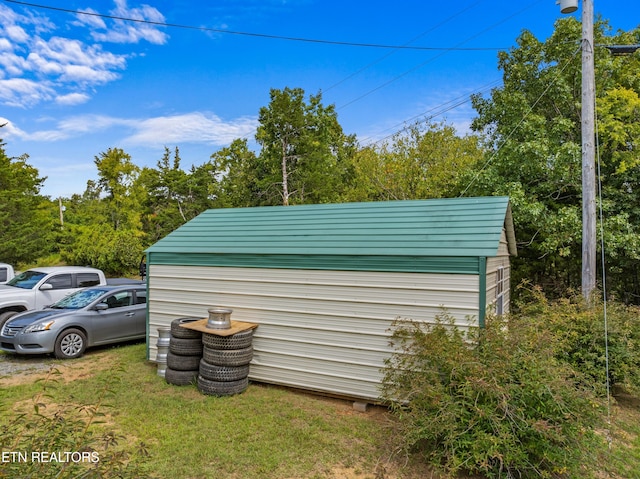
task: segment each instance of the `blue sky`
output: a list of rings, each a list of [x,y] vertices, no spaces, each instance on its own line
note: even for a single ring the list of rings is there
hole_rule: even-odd
[[[253,138],[259,109],[268,105],[270,88],[301,87],[309,94],[322,91],[324,104],[335,104],[344,132],[356,134],[363,145],[399,131],[405,122],[430,116],[453,125],[464,133],[474,113],[467,99],[469,95],[500,84],[496,50],[510,48],[524,28],[543,40],[552,33],[554,22],[562,16],[554,0],[366,1],[302,0],[31,0],[28,5],[0,0],[0,123],[8,123],[0,132],[10,156],[30,155],[27,161],[47,177],[42,193],[53,198],[83,192],[87,181],[98,177],[93,159],[109,148],[123,148],[137,165],[154,167],[166,148],[180,147],[183,168],[208,162],[210,155],[236,138]],[[640,25],[639,0],[595,0],[595,12],[610,21],[613,30],[630,30]],[[349,45],[345,43],[414,47],[401,49]],[[152,23],[124,21],[99,15],[144,20]],[[84,15],[62,10],[83,11],[97,15]],[[295,41],[290,38],[327,41]]]

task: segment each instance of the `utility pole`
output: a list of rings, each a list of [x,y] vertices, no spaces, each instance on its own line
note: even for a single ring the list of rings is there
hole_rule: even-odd
[[[59,214],[60,224],[61,228],[64,228],[64,214],[65,208],[63,204],[62,203],[62,197],[59,197]]]
[[[594,11],[593,0],[582,0],[582,39],[581,43],[582,59],[582,96],[581,119],[582,155],[582,279],[581,283],[582,295],[589,301],[596,284],[596,199],[595,158],[595,83],[594,60],[594,27],[593,23]],[[574,13],[577,9],[578,0],[558,0],[563,14]]]
[[[583,204],[582,219],[583,224],[582,233],[582,294],[588,301],[596,285],[596,188],[595,165],[595,87],[594,54],[593,0],[582,0],[582,129],[582,200]]]
[[[595,156],[595,83],[594,52],[595,48],[594,39],[594,7],[593,0],[582,0],[582,40],[581,44],[582,58],[582,103],[581,112],[582,160],[582,278],[581,284],[583,297],[589,301],[596,283],[596,197]],[[614,55],[621,55],[632,54],[640,48],[640,44],[633,45],[609,45],[605,47]],[[563,14],[569,14],[575,12],[578,7],[578,0],[557,0]]]

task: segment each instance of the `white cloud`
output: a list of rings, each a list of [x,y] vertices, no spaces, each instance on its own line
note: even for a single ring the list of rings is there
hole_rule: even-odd
[[[11,41],[19,43],[25,43],[28,41],[29,37],[26,32],[22,27],[15,25],[10,25],[6,27],[5,26],[4,30],[7,36]]]
[[[53,30],[55,26],[47,17],[31,12],[24,15],[20,14],[8,7],[0,4],[0,30],[4,30],[6,35],[7,30],[11,32],[14,36],[17,35],[16,39],[20,37],[20,33],[13,29],[18,28],[23,29],[17,24],[27,25],[31,28],[34,28],[36,33],[40,33]],[[28,38],[28,34],[25,33],[25,42]]]
[[[61,95],[57,96],[55,100],[57,104],[64,105],[76,105],[85,103],[90,99],[89,95],[82,93],[69,93],[71,94]]]
[[[22,57],[13,53],[12,51],[5,51],[0,57],[0,67],[3,69],[1,77],[16,77],[21,76],[24,71],[28,69],[28,62]]]
[[[106,29],[106,24],[102,18],[97,15],[99,12],[89,7],[81,9],[81,10],[90,14],[91,15],[83,14],[77,14],[76,16],[77,20],[76,25],[80,25],[87,26],[93,28]]]
[[[52,142],[65,140],[82,136],[87,134],[98,133],[111,129],[121,132],[122,143],[132,146],[143,146],[155,148],[161,148],[165,145],[187,143],[194,144],[225,145],[231,143],[234,139],[244,137],[254,133],[258,123],[256,117],[242,117],[232,121],[226,122],[213,113],[192,112],[187,114],[141,119],[129,119],[113,117],[102,115],[84,115],[71,117],[58,121],[52,129],[41,130],[28,133],[20,130],[20,137],[25,140],[43,142]],[[70,101],[76,98],[68,94]]]
[[[104,71],[124,68],[126,64],[126,57],[122,55],[116,55],[109,52],[104,52],[98,44],[89,46],[77,40],[58,37],[54,37],[47,41],[41,39],[35,42],[32,53],[27,57],[47,73],[59,73],[69,70],[64,66],[77,66],[99,71]],[[75,81],[71,76],[67,81]],[[82,80],[86,79],[84,74]]]
[[[252,117],[243,117],[230,122],[225,122],[216,115],[209,113],[194,112],[187,114],[152,118],[141,121],[135,125],[137,132],[125,139],[125,143],[133,145],[157,147],[168,144],[191,143],[204,143],[218,145],[228,144],[235,139],[252,134],[257,127],[257,119]]]
[[[13,25],[18,21],[19,17],[15,11],[4,5],[0,5],[0,25]]]
[[[0,102],[4,103],[10,106],[21,107],[32,106],[43,101],[50,100],[54,95],[54,91],[48,83],[19,78],[0,79]]]
[[[100,43],[88,43],[77,37],[53,36],[49,33],[56,28],[48,18],[29,12],[24,15],[0,4],[0,88],[0,104],[28,108],[45,101],[54,101],[62,105],[74,105],[87,101],[91,87],[108,83],[118,79],[126,67],[127,59],[137,52],[116,54],[106,50]],[[156,44],[165,44],[169,37],[154,25],[113,20],[107,21],[97,16],[79,14],[71,26],[89,29],[88,33],[101,42],[137,43],[144,40]],[[136,8],[129,8],[125,0],[115,0],[115,9],[111,11],[113,15],[160,23],[164,22],[164,16],[156,9],[147,5]],[[90,7],[87,12],[95,13]],[[82,34],[87,35],[86,29]]]
[[[81,83],[86,82],[90,84],[103,84],[117,79],[121,76],[116,73],[106,70],[95,69],[90,66],[82,65],[65,65],[60,77],[60,81]]]
[[[92,37],[97,41],[103,42],[124,43],[137,43],[143,40],[155,44],[160,45],[165,44],[168,39],[168,35],[160,30],[158,26],[143,22],[151,22],[160,24],[165,22],[165,17],[155,8],[148,5],[143,5],[138,8],[128,8],[126,0],[115,0],[116,8],[110,11],[111,16],[140,20],[140,22],[114,20],[112,27],[109,28],[105,25],[99,28],[106,30],[105,32],[92,31]]]
[[[0,125],[4,125],[0,130],[0,138],[7,138],[11,137],[22,138],[24,137],[26,133],[15,126],[9,119],[0,116]]]
[[[58,122],[57,127],[61,130],[68,132],[70,136],[74,136],[79,133],[86,133],[94,131],[103,131],[115,126],[123,126],[127,128],[133,127],[139,120],[134,120],[124,119],[102,115],[81,115],[67,118]]]
[[[40,142],[56,142],[80,137],[87,134],[103,132],[113,127],[119,126],[129,130],[135,126],[138,121],[134,120],[123,119],[101,115],[79,115],[58,121],[53,129],[35,131],[30,133],[24,133],[21,137],[25,140]]]

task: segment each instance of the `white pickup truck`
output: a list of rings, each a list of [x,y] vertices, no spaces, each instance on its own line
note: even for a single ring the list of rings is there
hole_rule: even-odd
[[[107,284],[106,277],[101,270],[87,267],[65,266],[51,267],[33,268],[18,274],[5,284],[0,284],[0,331],[8,319],[21,312],[36,309],[40,309],[57,301],[77,289],[90,286]]]
[[[15,276],[14,269],[12,265],[5,263],[0,263],[0,284],[5,284]]]

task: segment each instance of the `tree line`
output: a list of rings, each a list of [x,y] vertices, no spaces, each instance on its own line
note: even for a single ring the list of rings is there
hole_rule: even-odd
[[[410,124],[387,140],[367,145],[343,131],[334,105],[324,105],[321,93],[308,95],[300,88],[271,89],[269,105],[260,108],[255,151],[244,138],[214,152],[206,162],[185,169],[178,147],[166,147],[155,168],[139,167],[123,149],[111,148],[94,157],[98,180],[88,182],[84,192],[64,199],[64,219],[59,214],[59,201],[39,194],[45,180],[28,162],[28,154],[10,159],[0,141],[0,260],[20,264],[58,259],[72,264],[91,264],[115,275],[134,271],[145,249],[206,209],[313,203],[398,200],[466,196],[506,195],[511,198],[519,253],[513,262],[513,281],[525,280],[541,286],[552,297],[580,287],[581,253],[581,99],[580,22],[570,17],[558,20],[554,34],[544,42],[524,30],[512,48],[497,55],[504,82],[487,96],[474,95],[471,102],[476,112],[469,134],[459,135],[451,125],[425,120]],[[605,47],[595,48],[597,110],[598,177],[601,193],[603,252],[608,292],[627,302],[640,304],[640,153],[640,84],[638,55],[612,56]],[[640,30],[612,32],[606,20],[595,24],[596,45],[640,44]]]

